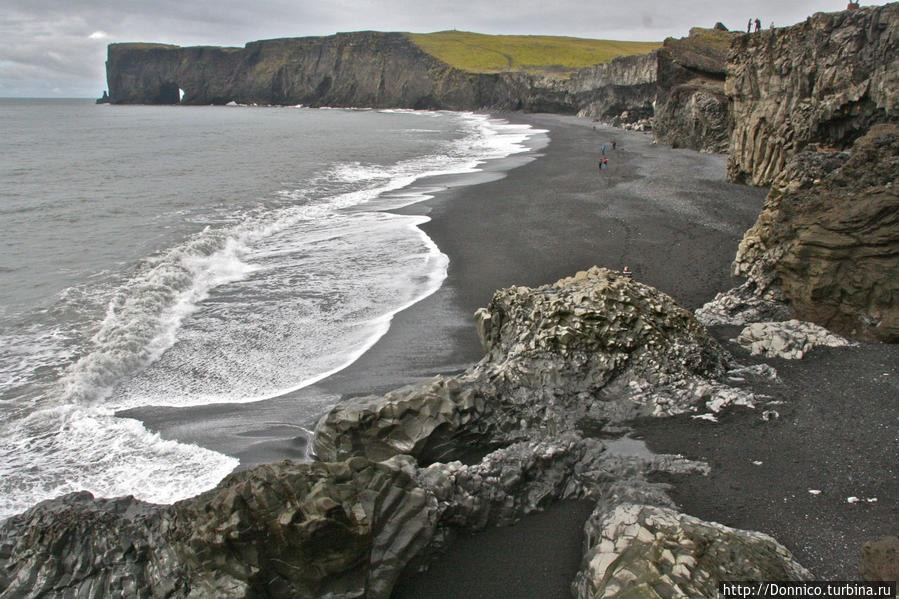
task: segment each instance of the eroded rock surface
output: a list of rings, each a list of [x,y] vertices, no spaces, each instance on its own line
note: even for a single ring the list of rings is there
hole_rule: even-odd
[[[798,155],[775,181],[756,224],[743,237],[733,267],[734,274],[748,277],[748,285],[756,296],[777,295],[787,302],[798,319],[810,321],[845,335],[863,339],[899,342],[899,227],[899,125],[879,125],[858,141],[850,152],[811,152]]]
[[[866,543],[861,550],[859,558],[859,572],[863,580],[871,582],[885,581],[886,582],[899,580],[899,535],[888,535]]]
[[[771,29],[736,38],[727,65],[726,92],[732,103],[733,133],[729,149],[728,177],[731,181],[762,185],[770,185],[797,153],[817,146],[838,149],[846,149],[874,124],[899,120],[899,3],[834,13],[817,13],[804,22],[791,27]]]
[[[230,475],[214,490],[170,506],[152,506],[127,497],[113,501],[95,500],[87,493],[74,494],[44,503],[0,525],[0,594],[6,599],[49,597],[110,597],[147,598],[180,597],[219,599],[262,597],[335,598],[388,597],[396,577],[409,560],[430,541],[438,516],[436,501],[414,482],[408,457],[377,464],[357,458],[338,464],[281,462]]]
[[[814,324],[793,319],[783,322],[764,322],[754,323],[744,328],[735,340],[739,344],[751,351],[752,355],[763,355],[767,357],[775,357],[787,359],[801,359],[813,348],[817,346],[842,347],[850,345],[849,341],[842,337]]]
[[[653,130],[656,139],[676,147],[682,147],[712,152],[727,152],[730,136],[730,129],[728,100],[725,91],[725,82],[727,58],[731,42],[737,34],[715,29],[692,28],[687,38],[665,40],[663,48],[659,52],[659,92],[656,102]]]
[[[734,529],[681,514],[669,508],[644,504],[622,503],[610,509],[600,505],[586,524],[586,544],[588,548],[581,570],[572,586],[572,591],[578,599],[654,599],[660,597],[717,597],[717,583],[722,580],[811,580],[813,575],[794,560],[791,553],[769,536],[761,533]]]
[[[514,287],[498,291],[488,307],[477,312],[478,331],[487,354],[480,362],[458,377],[443,377],[378,397],[354,398],[334,408],[317,426],[313,448],[322,460],[340,460],[357,454],[376,459],[402,453],[413,455],[422,463],[466,458],[464,454],[475,446],[492,448],[523,440],[543,438],[584,427],[593,428],[619,424],[636,417],[680,413],[695,409],[708,395],[690,382],[723,377],[730,357],[693,316],[664,294],[611,270],[596,268],[539,288]]]

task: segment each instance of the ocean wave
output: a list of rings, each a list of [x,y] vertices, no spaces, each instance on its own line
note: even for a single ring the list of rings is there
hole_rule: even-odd
[[[42,500],[85,489],[97,496],[112,497],[130,494],[151,503],[169,503],[186,498],[213,487],[238,465],[238,460],[197,446],[163,439],[157,434],[148,432],[138,421],[116,417],[108,410],[68,405],[35,412],[26,418],[0,426],[0,519],[16,514]]]
[[[87,341],[76,345],[73,334],[24,331],[34,345],[3,335],[18,349],[4,353],[3,372],[17,372],[5,387],[13,404],[37,368],[61,371],[35,402],[21,403],[0,418],[0,518],[63,492],[87,489],[103,497],[131,493],[146,501],[171,502],[211,487],[237,464],[233,458],[191,445],[165,440],[143,428],[139,422],[115,417],[113,410],[152,405],[185,406],[211,403],[254,401],[310,385],[352,364],[388,330],[393,315],[436,291],[446,276],[448,260],[419,227],[428,218],[379,212],[425,199],[439,187],[413,188],[421,177],[476,172],[485,161],[526,151],[532,130],[474,113],[416,113],[460,120],[466,133],[432,153],[385,165],[357,161],[337,164],[296,188],[282,190],[275,201],[214,216],[213,223],[173,247],[145,259],[124,276],[104,279],[115,286],[100,293],[70,287],[60,298],[60,304],[105,304],[103,320],[92,323]]]

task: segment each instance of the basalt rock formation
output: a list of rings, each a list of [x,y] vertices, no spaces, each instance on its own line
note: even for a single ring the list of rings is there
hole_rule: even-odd
[[[679,380],[710,381],[725,372],[729,357],[692,316],[663,294],[610,270],[594,269],[537,289],[515,287],[500,291],[476,319],[487,356],[466,374],[336,407],[316,430],[315,448],[321,456],[343,460],[300,464],[287,461],[229,475],[213,490],[170,506],[154,506],[129,497],[105,501],[80,492],[41,504],[0,524],[0,598],[19,599],[83,597],[136,597],[140,599],[361,598],[387,598],[401,570],[425,566],[457,532],[509,524],[556,501],[571,498],[595,500],[598,506],[587,526],[586,570],[575,586],[581,597],[595,597],[592,588],[609,584],[596,562],[620,564],[613,581],[649,588],[710,588],[737,566],[739,573],[794,577],[803,573],[785,550],[765,538],[674,514],[663,483],[653,482],[649,474],[708,474],[708,466],[676,456],[637,457],[617,455],[578,426],[591,419],[593,429],[638,415],[682,412],[710,399],[708,392],[675,394],[664,389]],[[607,560],[607,541],[594,526],[625,503],[641,517],[613,527],[612,549],[623,557]],[[473,459],[471,449],[477,444],[489,451]],[[665,551],[676,553],[670,573]],[[697,579],[681,581],[684,568]],[[450,461],[453,456],[466,456],[470,462]]]
[[[715,152],[726,152],[730,139],[730,128],[728,101],[725,92],[725,80],[728,52],[732,40],[741,35],[724,31],[695,28],[690,31],[689,37],[681,39],[668,38],[659,53],[658,97],[656,101],[653,131],[657,140],[679,147]]]
[[[715,597],[718,592],[717,585],[720,580],[752,580],[799,581],[812,579],[812,574],[795,561],[790,553],[769,536],[761,533],[732,529],[716,523],[705,522],[664,507],[627,503],[622,503],[611,509],[598,508],[591,516],[586,526],[588,551],[572,589],[578,599],[611,599],[669,597]]]
[[[127,498],[101,501],[84,492],[45,502],[0,524],[0,595],[6,599],[85,597],[227,599],[273,597],[350,599],[359,597],[388,598],[395,580],[406,563],[431,540],[438,516],[436,500],[413,482],[408,458],[376,464],[359,458],[338,464],[282,462],[231,475],[214,490],[170,506],[155,506]]]
[[[380,396],[353,398],[334,408],[319,422],[313,444],[315,454],[323,460],[340,460],[356,454],[379,460],[397,454],[412,454],[421,464],[465,458],[476,448],[490,449],[525,440],[549,438],[566,431],[612,429],[635,417],[665,415],[698,410],[724,401],[725,388],[714,381],[726,373],[731,357],[688,312],[677,306],[670,297],[611,270],[596,268],[536,289],[514,287],[498,291],[488,307],[477,312],[478,331],[487,354],[481,361],[457,377],[442,377]]]
[[[748,277],[743,288],[751,290],[750,296],[775,295],[787,303],[797,318],[813,322],[842,334],[862,339],[899,342],[899,188],[899,125],[879,125],[856,142],[850,152],[808,152],[797,155],[773,184],[758,220],[741,241],[733,267],[734,274]]]
[[[726,90],[731,103],[734,128],[729,150],[728,176],[731,181],[768,186],[798,152],[820,148],[847,149],[875,123],[899,121],[899,3],[835,13],[817,13],[801,24],[736,37],[727,64]]]
[[[470,109],[483,106],[515,108],[515,82],[498,75],[474,74],[455,69],[424,52],[402,33],[356,32],[320,37],[274,39],[248,43],[244,48],[186,47],[155,44],[111,44],[108,49],[107,74],[110,101],[115,104],[225,104],[229,102],[292,105]]]

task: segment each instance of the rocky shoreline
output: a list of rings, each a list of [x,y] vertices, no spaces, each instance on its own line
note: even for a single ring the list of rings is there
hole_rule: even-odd
[[[7,521],[0,530],[0,586],[9,597],[65,596],[212,597],[389,597],[398,575],[414,558],[423,562],[457,532],[511,524],[521,517],[562,499],[588,498],[597,504],[588,522],[583,567],[571,589],[580,597],[615,597],[660,583],[689,596],[706,594],[727,575],[798,580],[811,577],[784,548],[765,535],[735,530],[676,513],[662,486],[646,479],[652,473],[707,472],[707,466],[675,456],[657,456],[650,460],[612,456],[591,432],[614,430],[635,417],[716,410],[745,396],[722,382],[734,361],[694,318],[665,295],[616,272],[598,268],[538,289],[514,288],[499,291],[477,318],[486,357],[458,377],[444,377],[382,396],[353,399],[332,410],[315,431],[315,450],[322,462],[271,464],[229,476],[214,490],[170,506],[152,506],[131,498],[97,501],[85,492],[49,501]],[[474,445],[493,451],[467,465],[455,458],[468,458]],[[661,551],[662,562],[650,557]]]
[[[382,393],[347,398],[320,420],[312,443],[319,462],[268,464],[230,475],[214,490],[170,506],[153,506],[131,498],[96,499],[82,492],[45,502],[0,524],[0,597],[390,597],[397,580],[432,563],[457,535],[510,524],[563,500],[590,501],[580,567],[569,588],[575,597],[711,596],[719,579],[804,580],[824,576],[855,577],[858,552],[862,576],[887,578],[894,569],[896,509],[895,434],[899,392],[896,348],[870,342],[895,342],[899,301],[899,137],[896,95],[898,4],[813,18],[803,25],[735,39],[727,65],[726,93],[735,102],[728,171],[732,179],[773,184],[759,218],[741,241],[732,270],[746,281],[692,313],[663,292],[609,268],[589,268],[551,284],[504,286],[475,316],[484,358],[460,371]],[[603,182],[564,170],[559,174],[612,203],[629,189],[609,171]],[[675,95],[716,123],[721,112],[700,106],[722,81],[710,75]],[[658,455],[622,456],[608,450],[608,439],[633,427]],[[645,276],[670,290],[686,275],[649,263]],[[843,61],[828,41],[840,36],[865,46],[857,60]],[[678,64],[691,73],[706,64],[698,54]],[[720,122],[689,144],[722,135]],[[642,256],[647,263],[675,250],[673,246]],[[703,268],[681,258],[674,268]],[[582,233],[614,237],[613,229]],[[794,90],[786,102],[774,91]],[[595,154],[596,139],[582,145]]]

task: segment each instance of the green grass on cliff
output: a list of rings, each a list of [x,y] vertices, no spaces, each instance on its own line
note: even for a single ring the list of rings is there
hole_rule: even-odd
[[[608,62],[619,56],[645,54],[661,46],[661,42],[637,42],[602,40],[553,36],[489,35],[460,31],[444,31],[428,34],[409,34],[412,41],[426,52],[457,68],[471,72],[488,73],[519,71],[541,74],[563,76],[572,70],[590,65]]]

